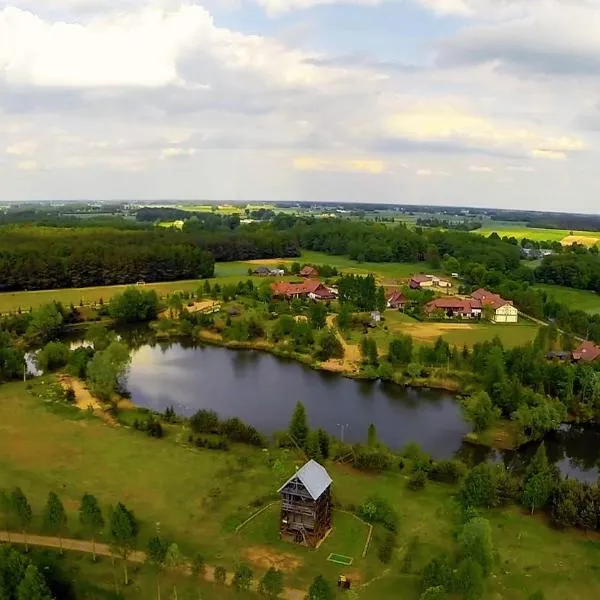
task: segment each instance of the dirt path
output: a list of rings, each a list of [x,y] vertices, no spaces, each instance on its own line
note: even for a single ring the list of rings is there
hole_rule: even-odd
[[[344,357],[342,360],[336,359],[331,359],[322,365],[329,370],[336,371],[348,371],[357,372],[362,358],[359,346],[348,343],[343,336],[335,324],[335,315],[329,315],[327,318],[327,325],[335,334],[344,349]]]
[[[56,537],[33,535],[28,534],[25,538],[23,534],[14,532],[0,531],[0,542],[9,542],[13,544],[36,546],[41,547],[60,549],[61,545],[60,539]],[[66,538],[62,540],[62,548],[67,551],[72,551],[85,553],[89,554],[93,554],[93,546],[92,542]],[[304,600],[306,594],[304,591],[292,588],[285,588],[281,597],[285,600]],[[111,557],[113,556],[109,545],[101,543],[96,543],[95,548],[96,555],[100,556]],[[136,551],[131,554],[129,558],[129,562],[142,564],[146,561],[146,553],[141,551]],[[214,567],[208,565],[203,578],[207,581],[214,582]],[[233,577],[230,572],[227,579],[227,585],[231,585]],[[185,570],[190,573],[190,566],[186,565]]]
[[[91,393],[83,381],[75,377],[65,374],[59,374],[57,378],[61,386],[65,389],[73,389],[75,396],[74,405],[81,410],[87,410],[91,408],[96,416],[100,417],[105,423],[115,427],[117,423],[113,416],[109,414],[103,405]]]

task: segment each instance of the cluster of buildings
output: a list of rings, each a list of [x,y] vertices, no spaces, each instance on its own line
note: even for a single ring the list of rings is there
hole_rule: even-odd
[[[427,316],[432,316],[443,312],[446,318],[481,319],[486,308],[491,311],[491,321],[497,323],[518,323],[518,310],[512,302],[485,289],[481,288],[472,293],[470,297],[448,297],[438,298],[426,304],[424,309]]]
[[[266,267],[268,266],[260,266],[253,270],[254,275],[266,277],[271,276],[285,276],[285,269]]]

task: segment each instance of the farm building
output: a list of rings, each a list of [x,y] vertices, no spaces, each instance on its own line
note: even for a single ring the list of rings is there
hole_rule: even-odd
[[[260,276],[281,276],[285,275],[285,270],[277,268],[272,268],[261,266],[254,270],[254,274]]]
[[[314,460],[310,460],[291,477],[278,491],[281,495],[281,510],[280,533],[282,539],[316,548],[331,530],[332,522],[331,487],[332,480],[325,468]]]
[[[424,275],[413,275],[410,280],[409,286],[413,289],[419,289],[433,287],[433,282],[428,276]]]
[[[491,320],[496,323],[518,323],[518,310],[511,301],[506,300],[500,296],[482,288],[480,288],[471,294],[471,297],[481,302],[483,307],[491,307],[493,311]]]
[[[396,290],[396,291],[389,292],[386,294],[387,308],[400,310],[404,309],[407,303],[407,299],[404,294],[400,291]]]
[[[300,276],[308,278],[316,277],[320,276],[318,270],[314,267],[307,265],[302,268],[300,272]]]

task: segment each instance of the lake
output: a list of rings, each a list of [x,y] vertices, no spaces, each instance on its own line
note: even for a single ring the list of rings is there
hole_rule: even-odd
[[[136,405],[162,412],[172,404],[179,415],[190,416],[199,409],[212,409],[222,417],[237,417],[266,434],[287,428],[295,405],[299,400],[305,405],[310,427],[321,427],[339,438],[343,434],[346,442],[366,441],[368,427],[372,423],[376,426],[379,439],[393,449],[398,449],[410,442],[416,442],[435,458],[449,458],[460,448],[463,436],[471,429],[462,417],[460,409],[452,395],[443,392],[407,389],[393,384],[350,380],[339,375],[313,370],[295,361],[281,359],[266,353],[254,351],[236,351],[214,346],[187,347],[177,343],[168,345],[144,345],[133,351],[131,368],[126,385]]]

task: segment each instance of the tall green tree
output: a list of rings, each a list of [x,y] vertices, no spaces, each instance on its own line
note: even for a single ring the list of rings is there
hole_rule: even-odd
[[[172,570],[175,570],[184,563],[184,558],[177,544],[175,543],[170,543],[167,548],[165,558],[165,563],[167,567]],[[178,600],[178,595],[176,581],[173,584],[173,594],[174,600]]]
[[[368,435],[367,442],[369,447],[375,447],[377,444],[377,432],[374,424],[372,422],[369,426],[368,431]]]
[[[311,430],[308,435],[306,449],[307,455],[312,459],[318,461],[322,460],[321,449],[319,442],[319,435],[317,430]]]
[[[270,600],[277,600],[283,591],[284,585],[284,577],[283,572],[272,567],[264,575],[259,584],[259,593]]]
[[[37,569],[33,564],[29,564],[25,571],[24,576],[17,589],[16,600],[53,600],[51,594],[45,581]]]
[[[494,557],[494,550],[493,546],[491,528],[488,520],[480,517],[476,517],[464,525],[463,529],[458,538],[460,553],[462,557],[472,559],[480,565],[483,571],[484,575],[489,575],[492,569]]]
[[[383,287],[384,286],[380,286],[377,291],[376,304],[377,309],[382,313],[384,312],[387,306],[387,300],[385,295],[385,291]]]
[[[252,581],[253,573],[250,567],[246,563],[241,563],[235,571],[233,580],[232,584],[237,590],[244,591],[249,591]]]
[[[467,420],[473,424],[475,431],[482,431],[490,427],[500,415],[500,411],[492,405],[492,401],[488,393],[484,391],[480,391],[468,398],[463,403],[463,411]]]
[[[7,531],[8,539],[8,543],[11,544],[10,531],[12,524],[11,496],[9,491],[5,489],[0,489],[0,517],[2,520],[2,527]]]
[[[288,430],[291,437],[300,448],[305,448],[307,442],[309,430],[306,412],[304,405],[300,402],[297,402]]]
[[[25,543],[25,550],[28,551],[27,536],[27,531],[30,525],[32,518],[32,510],[27,498],[19,486],[13,489],[11,496],[11,511],[23,534]]]
[[[323,303],[319,302],[314,302],[310,307],[309,314],[311,326],[316,329],[322,329],[326,326],[327,308]]]
[[[122,323],[146,322],[155,319],[158,313],[158,298],[154,290],[147,291],[134,287],[129,287],[122,294],[118,294],[112,297],[109,307],[109,312],[112,318]]]
[[[114,393],[118,391],[119,387],[119,378],[123,376],[129,366],[130,358],[130,350],[124,342],[114,341],[104,350],[96,353],[88,365],[88,381],[91,392],[96,396],[105,401],[110,401]]]
[[[80,523],[85,531],[92,537],[92,547],[93,561],[97,560],[95,549],[96,539],[105,524],[102,512],[98,502],[95,496],[86,493],[82,498],[79,509],[79,517]]]
[[[135,548],[139,531],[139,525],[132,511],[128,510],[120,501],[113,510],[110,517],[110,534],[112,546],[122,559],[124,572],[124,582],[126,586],[129,582],[127,564],[128,558]]]
[[[334,600],[334,591],[329,583],[322,575],[315,576],[315,578],[308,591],[307,600]]]
[[[460,563],[456,571],[455,578],[454,588],[459,593],[467,600],[477,600],[483,595],[484,587],[484,576],[482,568],[478,562],[470,558],[466,558]]]
[[[556,478],[555,470],[551,466],[548,460],[544,444],[542,443],[538,448],[535,454],[527,468],[523,487],[522,502],[533,514],[535,510],[544,507],[549,500],[553,489]]]
[[[62,539],[67,523],[67,516],[63,505],[56,493],[50,491],[43,515],[43,523],[45,531],[51,534],[59,537],[60,549],[61,555],[63,552]]]

